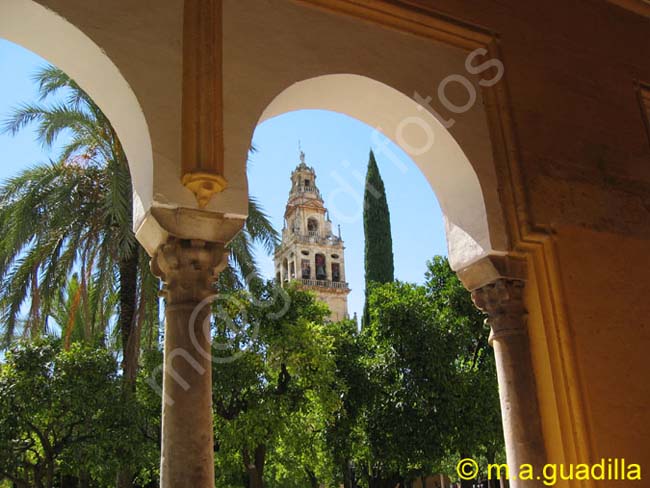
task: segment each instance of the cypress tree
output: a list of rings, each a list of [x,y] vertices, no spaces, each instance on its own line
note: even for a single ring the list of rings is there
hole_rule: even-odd
[[[365,276],[366,294],[371,282],[380,283],[386,283],[394,281],[394,268],[390,222],[390,217],[384,185],[374,155],[371,149],[369,157],[368,167],[365,184],[363,222],[364,220],[365,252]],[[366,297],[362,325],[366,325],[369,320],[368,301]]]

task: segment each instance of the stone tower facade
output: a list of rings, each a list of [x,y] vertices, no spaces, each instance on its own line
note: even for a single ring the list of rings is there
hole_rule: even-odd
[[[331,311],[330,320],[337,321],[348,317],[347,297],[350,291],[345,276],[344,246],[339,231],[336,236],[332,231],[332,224],[320,193],[316,185],[316,175],[314,169],[306,165],[304,152],[300,151],[300,163],[291,174],[291,188],[285,212],[281,243],[276,249],[274,257],[276,278],[282,285],[294,281],[302,288],[315,292],[318,298],[328,304]]]

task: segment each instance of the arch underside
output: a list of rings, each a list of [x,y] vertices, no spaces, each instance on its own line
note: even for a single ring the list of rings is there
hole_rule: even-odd
[[[414,100],[378,81],[362,76],[350,74],[334,74],[320,76],[295,83],[280,93],[263,112],[259,123],[288,112],[309,109],[327,110],[347,115],[367,124],[402,148],[412,159],[428,180],[439,202],[445,221],[450,264],[455,269],[461,269],[487,256],[504,253],[492,245],[484,197],[479,180],[469,160],[455,139],[436,117]],[[383,138],[378,137],[372,141],[374,145],[380,144]],[[382,148],[374,148],[381,154]],[[388,152],[386,159],[391,160]]]

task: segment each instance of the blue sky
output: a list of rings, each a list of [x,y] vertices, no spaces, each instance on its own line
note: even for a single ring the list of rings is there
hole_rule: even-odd
[[[36,85],[32,81],[32,76],[39,67],[47,64],[43,59],[24,49],[10,42],[0,39],[0,124],[4,122],[12,109],[20,104],[37,100],[38,94]],[[21,132],[15,136],[7,134],[0,134],[0,181],[10,176],[16,174],[19,170],[40,162],[47,162],[49,158],[49,151],[43,149],[39,143],[35,142],[34,132],[30,128]]]
[[[258,151],[252,155],[248,170],[250,191],[262,205],[279,232],[290,185],[289,174],[298,163],[299,141],[306,156],[306,162],[316,170],[317,182],[335,228],[339,223],[345,244],[346,276],[352,290],[349,299],[350,314],[362,312],[364,296],[362,199],[364,182],[369,150],[373,147],[385,185],[391,216],[396,278],[404,281],[422,282],[426,261],[436,254],[446,254],[443,221],[437,201],[428,183],[408,156],[391,142],[385,149],[397,155],[401,164],[397,164],[377,146],[373,128],[344,115],[323,111],[300,111],[282,115],[266,121],[257,127],[252,140]],[[30,52],[4,40],[0,41],[0,120],[4,120],[13,108],[22,103],[37,100],[37,90],[31,78],[33,73],[46,62]],[[0,181],[33,164],[48,161],[50,154],[36,142],[33,130],[27,129],[16,136],[0,135]],[[256,254],[264,274],[271,278],[274,274],[272,258],[259,247]]]

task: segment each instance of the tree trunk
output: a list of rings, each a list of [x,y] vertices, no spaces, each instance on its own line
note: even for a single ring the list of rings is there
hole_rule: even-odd
[[[494,464],[495,462],[496,454],[494,450],[488,447],[487,450],[486,454],[486,458],[488,463],[488,465]],[[496,488],[497,485],[496,480],[491,479],[487,479],[487,484],[488,488]]]
[[[369,488],[395,488],[401,480],[401,477],[398,475],[389,475],[388,477],[374,476],[369,479]]]
[[[266,446],[262,445],[256,447],[254,454],[254,459],[251,459],[247,448],[243,449],[243,459],[248,477],[248,488],[264,488],[263,474],[266,452]]]
[[[476,481],[476,479],[469,480],[461,479],[460,482],[460,487],[463,488],[472,488]],[[465,459],[470,457],[469,456],[463,455],[461,455],[461,459]]]
[[[79,482],[79,488],[90,488],[90,475],[87,471],[83,471],[80,475]]]
[[[308,468],[305,468],[305,471],[309,479],[310,484],[311,488],[319,488],[319,485],[318,480],[316,475],[313,471]]]
[[[124,466],[120,466],[119,471],[117,476],[117,480],[116,484],[117,488],[129,488],[133,487],[133,480],[132,469],[128,466],[122,465]]]
[[[138,254],[135,249],[130,256],[120,261],[119,266],[119,298],[120,302],[119,323],[121,333],[123,360],[122,364],[125,386],[131,392],[135,391],[135,380],[138,368],[139,350],[139,345],[138,328],[136,323],[137,291],[138,269]]]
[[[52,456],[46,455],[45,464],[45,484],[46,488],[53,488],[54,483],[55,465],[54,457]]]
[[[354,488],[353,481],[353,477],[351,467],[348,461],[340,463],[343,475],[343,488]]]
[[[61,475],[59,481],[59,488],[80,488],[80,478],[76,476],[70,475]]]
[[[120,302],[119,321],[122,343],[123,394],[126,401],[130,400],[134,396],[136,387],[136,379],[138,368],[140,340],[139,335],[139,329],[136,324],[137,289],[138,271],[138,251],[134,249],[130,257],[120,260],[119,265],[119,298]],[[117,477],[117,488],[133,488],[133,471],[128,465],[121,465]]]

